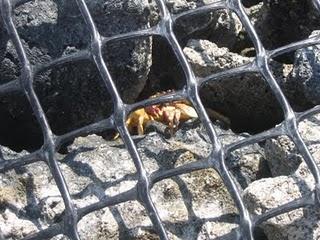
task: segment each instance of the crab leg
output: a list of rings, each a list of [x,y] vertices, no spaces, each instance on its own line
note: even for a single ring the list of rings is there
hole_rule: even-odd
[[[143,123],[144,125],[145,118],[147,115],[148,114],[144,114],[140,115],[138,119],[138,123],[137,127],[138,135],[143,135],[144,133],[144,128]]]

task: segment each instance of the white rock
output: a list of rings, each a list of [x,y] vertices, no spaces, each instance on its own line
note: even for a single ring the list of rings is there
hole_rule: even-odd
[[[260,214],[301,197],[309,195],[314,188],[314,180],[310,171],[305,162],[302,162],[296,170],[290,176],[280,176],[273,178],[267,178],[253,182],[243,193],[243,197],[251,213],[256,214]],[[315,240],[320,238],[320,210],[318,206],[311,206],[291,211],[268,220],[261,225],[269,240]],[[320,114],[301,123],[299,129],[308,144],[312,154],[319,167],[320,165],[320,152],[319,143],[316,141],[320,135],[318,122],[320,118]],[[289,144],[284,144],[282,151],[278,139],[278,144],[280,155],[276,161],[279,170],[283,170],[286,166],[290,167],[287,163],[279,164],[280,161],[290,161],[290,155],[288,149]],[[277,174],[281,173],[273,169]],[[270,143],[275,144],[276,142]]]

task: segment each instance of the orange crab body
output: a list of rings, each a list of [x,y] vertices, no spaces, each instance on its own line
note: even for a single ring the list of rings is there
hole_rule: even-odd
[[[189,101],[174,101],[172,102],[166,103],[149,106],[141,109],[138,109],[129,114],[128,118],[126,122],[128,129],[131,133],[134,133],[134,129],[140,135],[144,134],[145,126],[151,121],[156,121],[164,124],[168,126],[171,132],[173,132],[178,128],[179,123],[184,122],[190,119],[194,119],[198,117],[196,112],[193,107],[191,107]],[[165,94],[163,93],[154,95],[150,97],[153,98]]]
[[[153,118],[149,115],[146,112],[144,108],[136,110],[134,112],[130,113],[130,114],[126,122],[127,127],[130,133],[133,133],[135,128],[136,129],[137,129],[138,134],[140,135],[144,134],[144,128],[145,126],[148,122],[153,120]]]

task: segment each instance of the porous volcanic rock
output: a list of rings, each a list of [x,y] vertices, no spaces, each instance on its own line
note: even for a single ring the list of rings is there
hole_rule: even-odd
[[[55,133],[61,134],[87,124],[91,123],[109,115],[112,111],[112,103],[106,88],[93,61],[89,60],[76,60],[53,67],[38,73],[33,84],[49,121]],[[46,64],[60,57],[75,53],[85,49],[90,49],[90,32],[83,19],[75,1],[58,1],[47,0],[43,1],[29,1],[16,7],[13,14],[14,21],[30,62],[37,66]],[[102,51],[110,71],[125,102],[133,102],[138,96],[145,84],[151,63],[151,37],[137,40],[130,40],[109,43]],[[133,0],[119,1],[100,0],[96,1],[86,1],[93,18],[101,35],[110,36],[145,28],[150,25],[150,14],[148,1],[137,1]],[[12,142],[20,138],[22,147],[26,147],[38,138],[40,134],[27,101],[19,91],[1,96],[0,101],[0,114],[4,123],[0,127],[0,140],[8,145],[14,145],[8,139],[14,135],[18,135],[23,132],[26,137],[16,137]],[[17,80],[20,75],[20,65],[15,49],[4,28],[1,26],[0,37],[0,85]],[[9,133],[8,128],[12,128],[15,134]],[[33,145],[39,145],[40,140]]]
[[[317,30],[320,22],[319,16],[311,1],[299,1],[285,0],[281,1],[275,0],[264,0],[248,9],[247,9],[250,19],[254,24],[254,26],[262,42],[267,49],[273,49],[306,38],[310,35],[313,30]]]
[[[289,75],[286,84],[289,91],[291,91],[291,97],[294,93],[297,98],[301,99],[301,104],[308,105],[306,104],[312,105],[310,104],[316,105],[320,104],[320,83],[319,79],[320,71],[320,44],[311,46],[299,49],[295,52],[294,58],[293,69]],[[314,37],[320,37],[320,31],[313,31],[309,38]]]
[[[200,90],[200,95],[206,107],[213,109],[228,117],[231,121],[231,128],[240,131],[247,131],[252,132],[264,130],[272,127],[281,121],[282,117],[282,111],[274,95],[271,91],[268,85],[264,80],[261,75],[254,73],[246,73],[224,78],[206,83]],[[226,70],[235,68],[243,65],[252,62],[253,58],[241,56],[240,54],[230,52],[226,47],[219,48],[216,44],[206,40],[190,40],[184,50],[186,56],[196,74],[200,78],[207,77],[214,73],[218,73]],[[285,65],[274,62],[272,64],[276,78],[280,84],[283,80],[288,73]]]
[[[301,163],[303,158],[298,153],[296,149],[295,144],[291,141],[289,137],[285,136],[281,136],[274,139],[268,139],[264,147],[266,156],[266,160],[268,161],[271,173],[274,177],[282,175],[289,175],[295,172]]]
[[[242,41],[239,37],[240,32],[243,30],[242,25],[235,13],[226,9],[220,9],[209,12],[189,15],[177,19],[173,29],[181,47],[184,48],[190,39],[207,39],[222,47],[227,47],[231,49],[240,48],[238,43]],[[153,40],[153,51],[152,55],[153,63],[150,73],[148,82],[143,97],[147,97],[150,96],[150,91],[154,92],[171,89],[181,89],[184,84],[185,86],[185,78],[180,65],[170,46],[165,39],[154,37]],[[166,3],[171,13],[178,14],[220,1],[214,0],[189,1],[184,0],[168,0]],[[153,19],[159,20],[159,15],[156,13]]]
[[[181,41],[182,45],[186,44],[186,39],[201,37],[209,40],[214,42],[220,46],[233,47],[237,40],[239,32],[242,30],[242,25],[235,13],[229,10],[225,9],[219,9],[207,13],[188,16],[184,17],[177,21],[175,29],[174,29],[177,36]],[[170,0],[166,3],[172,13],[176,14],[181,13],[188,10],[194,9],[220,1],[216,0],[189,1],[183,0]]]
[[[184,174],[157,182],[151,189],[151,195],[171,239],[209,239],[217,238],[225,240],[237,239],[238,233],[238,226],[235,220],[236,212],[233,202],[219,175],[212,169],[207,169]],[[69,153],[65,155],[56,155],[75,204],[79,208],[89,205],[105,198],[122,193],[135,187],[137,180],[136,170],[134,164],[121,140],[115,141],[107,141],[96,135],[78,138],[68,148]],[[44,162],[39,162],[13,170],[0,175],[0,207],[1,211],[0,222],[5,223],[0,226],[1,232],[4,238],[17,239],[44,228],[59,221],[63,213],[64,207],[61,197],[47,166]],[[148,173],[159,172],[183,165],[197,160],[202,161],[210,154],[211,148],[204,130],[199,124],[187,125],[178,131],[174,137],[167,139],[160,134],[153,132],[145,136],[133,138],[137,145],[139,154]],[[83,217],[77,225],[82,239],[158,239],[145,210],[139,202],[133,200],[93,212]],[[249,152],[243,151],[235,151],[232,157],[249,161],[226,161],[231,170],[235,173],[236,177],[245,169],[244,174],[249,171],[255,171],[264,159],[260,152],[253,148]],[[218,134],[224,144],[228,145],[243,138],[232,133],[217,128]],[[13,159],[14,155],[7,156],[7,150],[2,152],[5,159]],[[247,175],[251,182],[257,179],[254,173]],[[66,239],[63,235],[53,237],[55,239]],[[28,154],[24,152],[19,155]],[[256,166],[249,166],[249,163]]]
[[[283,137],[271,143],[271,146],[278,148],[283,148],[282,153],[277,150],[279,154],[278,159],[269,159],[270,155],[266,154],[269,162],[275,161],[274,165],[270,168],[275,175],[283,175],[272,178],[267,178],[256,181],[250,184],[248,188],[243,192],[243,197],[250,211],[253,215],[260,214],[301,197],[308,197],[313,191],[315,182],[310,170],[304,161],[295,169],[290,165],[291,157],[288,153],[289,147],[293,150],[292,154],[298,154],[289,144],[283,144]],[[293,210],[268,220],[259,226],[263,229],[269,240],[298,240],[303,239],[314,240],[319,238],[320,234],[320,225],[319,210],[318,206],[311,205],[306,207]],[[319,168],[320,150],[319,138],[320,134],[319,124],[320,116],[316,115],[300,123],[299,130],[303,138],[316,162]],[[291,171],[283,171],[286,165],[293,173],[289,175],[285,175]],[[280,160],[284,163],[279,165]],[[278,171],[275,170],[278,165]]]

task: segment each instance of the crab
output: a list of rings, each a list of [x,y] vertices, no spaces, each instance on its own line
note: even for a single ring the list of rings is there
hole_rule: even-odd
[[[161,123],[166,125],[170,131],[171,135],[176,131],[180,123],[184,122],[188,120],[198,118],[197,112],[195,110],[187,100],[178,100],[180,101],[175,101],[148,106],[144,108],[138,109],[130,113],[127,119],[126,124],[128,129],[130,133],[138,133],[138,135],[144,135],[146,126],[151,122],[156,122]],[[149,98],[153,98],[169,93],[168,92],[157,93]]]

